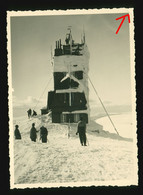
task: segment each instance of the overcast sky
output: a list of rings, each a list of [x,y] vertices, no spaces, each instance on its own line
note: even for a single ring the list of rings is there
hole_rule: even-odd
[[[125,14],[121,13],[122,14],[109,14],[87,15],[77,15],[55,16],[21,16],[11,17],[11,45],[12,67],[12,85],[14,90],[13,95],[16,104],[22,104],[22,102],[35,101],[40,97],[47,83],[52,75],[51,56],[51,45],[54,51],[55,45],[55,41],[61,38],[63,44],[66,36],[68,26],[72,26],[72,34],[73,38],[76,42],[80,42],[81,38],[81,34],[84,26],[86,41],[90,53],[89,70],[89,76],[104,103],[112,105],[127,105],[131,104],[131,99],[130,56],[129,33],[129,24],[126,18],[117,35],[116,31],[121,21],[115,19]],[[99,103],[91,85],[89,84],[90,91],[89,96],[92,104]],[[47,103],[47,96],[48,90],[51,90],[53,86],[52,80],[49,86],[44,94],[42,98],[45,104]]]

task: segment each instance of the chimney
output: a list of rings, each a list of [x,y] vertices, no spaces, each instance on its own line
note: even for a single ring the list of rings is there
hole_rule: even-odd
[[[60,38],[59,42],[60,50],[61,48],[61,40]]]
[[[59,40],[58,42],[57,40],[58,44],[58,50],[60,47]]]

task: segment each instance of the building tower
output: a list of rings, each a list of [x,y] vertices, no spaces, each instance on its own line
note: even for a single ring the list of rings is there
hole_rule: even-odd
[[[77,123],[82,115],[88,124],[89,108],[89,94],[88,81],[87,77],[89,68],[89,54],[85,39],[85,35],[83,32],[83,36],[81,39],[81,43],[75,43],[72,37],[71,28],[67,28],[69,32],[66,35],[65,44],[61,45],[61,39],[56,42],[56,47],[54,51],[54,63],[53,67],[54,87],[54,91],[49,91],[48,93],[47,110],[51,110],[52,116],[52,123]]]

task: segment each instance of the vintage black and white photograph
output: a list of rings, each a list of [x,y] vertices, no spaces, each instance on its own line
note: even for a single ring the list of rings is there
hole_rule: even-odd
[[[9,117],[10,185],[11,188],[23,188],[73,186],[124,186],[137,185],[138,181],[136,119],[135,63],[134,21],[134,16],[133,9],[117,8],[119,9],[105,9],[53,11],[7,11],[7,43],[8,53]]]

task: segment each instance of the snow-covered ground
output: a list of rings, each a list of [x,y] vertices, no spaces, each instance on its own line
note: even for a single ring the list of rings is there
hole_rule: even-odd
[[[14,125],[18,124],[22,136],[22,140],[14,140],[14,184],[18,184],[17,187],[25,183],[27,188],[29,184],[34,184],[38,183],[39,186],[46,182],[45,187],[51,184],[56,186],[57,183],[62,186],[65,182],[70,184],[72,182],[76,186],[77,182],[84,182],[80,185],[86,185],[85,181],[86,182],[92,182],[92,185],[98,185],[99,181],[101,186],[106,183],[111,184],[115,181],[115,185],[119,185],[122,180],[122,185],[137,184],[137,177],[135,167],[136,160],[134,158],[134,142],[130,140],[124,139],[120,137],[115,134],[111,134],[104,131],[93,131],[93,124],[95,124],[95,130],[97,130],[96,123],[92,123],[92,127],[90,132],[90,125],[88,125],[87,132],[88,146],[81,146],[79,140],[78,136],[76,134],[76,125],[72,125],[70,132],[70,137],[68,137],[68,129],[67,125],[52,124],[48,116],[44,116],[41,118],[40,116],[35,118],[29,119],[26,117],[21,117],[14,119]],[[44,122],[49,132],[48,137],[48,143],[41,143],[39,140],[39,132],[38,135],[37,143],[31,142],[29,135],[31,124],[35,122],[38,131],[42,120]]]
[[[120,135],[121,136],[129,138],[133,138],[133,131],[135,131],[135,129],[133,129],[132,118],[132,113],[125,113],[127,114],[113,115],[110,116],[117,130]],[[112,124],[111,123],[108,117],[106,116],[107,117],[103,117],[96,120],[96,122],[102,125],[104,130],[106,130],[110,132],[111,133],[115,133],[115,131]]]

